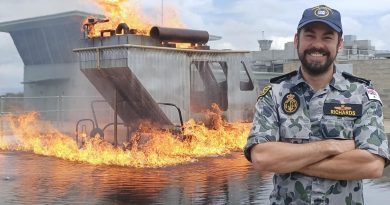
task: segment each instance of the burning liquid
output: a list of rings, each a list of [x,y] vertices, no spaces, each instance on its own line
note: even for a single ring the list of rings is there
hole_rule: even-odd
[[[99,23],[90,24],[88,31],[88,37],[93,37],[100,36],[100,32],[103,30],[115,30],[120,23],[126,23],[131,29],[135,29],[135,34],[144,35],[149,35],[149,32],[152,26],[157,25],[157,23],[148,16],[143,13],[142,10],[136,0],[90,0],[95,4],[103,10],[105,16],[110,20],[107,22],[100,21]],[[171,8],[163,8],[165,10],[163,19],[164,25],[161,26],[180,28],[184,27],[182,22],[177,16],[175,9]],[[89,17],[83,21],[82,25],[88,24],[88,19],[93,17]],[[161,11],[157,11],[154,13],[161,13]]]
[[[8,117],[14,134],[17,138],[17,143],[13,143],[7,142],[0,137],[0,149],[5,150],[18,150],[32,152],[41,155],[52,156],[67,160],[85,162],[96,165],[102,164],[109,165],[115,165],[137,167],[159,167],[184,163],[195,161],[200,157],[204,157],[214,155],[222,155],[234,151],[240,150],[245,145],[250,126],[250,123],[235,123],[229,124],[224,122],[221,117],[214,112],[209,111],[208,120],[212,129],[208,128],[203,124],[196,123],[193,119],[185,123],[184,128],[183,135],[178,137],[167,131],[158,130],[145,124],[141,126],[137,132],[133,135],[127,145],[127,149],[116,147],[98,138],[94,138],[86,139],[82,148],[79,148],[76,142],[72,138],[61,133],[48,125],[43,127],[37,123],[37,114],[32,113],[19,117]]]

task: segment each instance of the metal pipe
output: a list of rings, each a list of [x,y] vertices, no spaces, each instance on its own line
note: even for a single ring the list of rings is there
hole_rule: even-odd
[[[181,128],[184,129],[184,127],[183,120],[181,110],[179,107],[172,103],[164,103],[160,102],[162,103],[158,103],[156,104],[165,105],[172,106],[176,108],[178,112],[179,116],[180,124],[181,124]]]
[[[118,114],[117,109],[117,104],[118,92],[116,88],[115,87],[114,96],[114,144],[116,148],[118,144],[117,139],[117,118]]]
[[[103,133],[108,127],[113,126],[114,126],[114,123],[109,123],[105,125],[102,129]],[[116,123],[119,125],[126,125],[123,123]]]
[[[78,146],[78,139],[79,141],[78,136],[78,128],[80,123],[84,121],[88,121],[91,122],[93,130],[94,128],[95,130],[95,125],[93,120],[91,119],[80,119],[76,124],[76,134],[75,132],[76,136],[76,142]]]
[[[90,104],[91,108],[94,121],[95,125],[96,123],[96,128],[99,128],[98,122],[95,111],[94,104],[100,102],[105,102],[105,103],[108,101],[104,100],[92,100]]]
[[[150,31],[150,36],[155,39],[162,41],[168,42],[183,43],[204,44],[208,42],[209,38],[209,35],[207,31],[199,30],[184,29],[178,28],[174,28],[162,27],[154,26]]]
[[[100,69],[100,52],[99,48],[96,48],[96,56],[97,54],[96,61],[96,65],[97,69]]]
[[[115,34],[122,34],[122,30],[123,32],[123,34],[130,34],[130,29],[126,23],[122,23],[118,24],[118,25],[115,31]]]
[[[127,129],[126,136],[126,142],[130,142],[130,129],[128,125],[126,125],[126,131]]]

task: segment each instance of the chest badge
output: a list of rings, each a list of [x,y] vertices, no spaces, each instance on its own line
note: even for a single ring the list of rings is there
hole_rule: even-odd
[[[300,105],[300,103],[298,95],[294,93],[289,93],[285,95],[282,100],[282,108],[285,114],[286,114],[290,115],[295,113],[298,109]]]

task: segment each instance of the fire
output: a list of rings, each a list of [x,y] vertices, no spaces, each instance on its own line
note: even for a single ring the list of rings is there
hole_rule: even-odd
[[[143,13],[141,8],[136,0],[93,0],[92,2],[94,3],[104,11],[104,15],[108,18],[108,22],[101,21],[97,23],[91,24],[88,33],[88,37],[93,37],[100,36],[100,32],[103,30],[115,30],[120,23],[125,23],[132,29],[136,29],[134,33],[141,35],[149,35],[149,32],[152,26],[157,24],[152,19]],[[177,12],[173,8],[169,7],[164,9],[163,26],[181,28],[183,28],[183,24],[177,16]],[[87,17],[82,24],[83,25],[88,24],[88,19],[92,18],[97,19],[96,17]],[[161,13],[161,11],[157,11],[154,13]]]
[[[157,129],[146,123],[141,125],[138,130],[126,144],[126,149],[115,147],[99,138],[86,139],[84,144],[81,149],[72,137],[63,134],[48,125],[43,126],[38,121],[38,115],[35,113],[30,113],[20,117],[11,116],[7,119],[10,123],[14,134],[17,139],[17,143],[11,143],[6,141],[0,137],[0,149],[5,150],[26,151],[35,153],[41,155],[52,156],[67,160],[74,161],[85,162],[96,165],[102,164],[109,165],[115,165],[137,167],[159,167],[191,162],[196,161],[198,157],[203,157],[226,154],[232,151],[239,151],[245,145],[250,126],[250,123],[226,123],[221,119],[218,106],[214,105],[207,116],[209,128],[204,124],[190,120],[185,123],[182,136],[175,136],[171,132]]]

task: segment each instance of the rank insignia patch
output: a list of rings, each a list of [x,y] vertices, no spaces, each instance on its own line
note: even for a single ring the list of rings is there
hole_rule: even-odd
[[[341,116],[354,117],[360,117],[362,114],[362,105],[360,104],[348,104],[330,103],[324,103],[323,111],[325,115]]]
[[[259,96],[258,96],[257,100],[261,99],[260,98],[265,96],[271,89],[272,88],[271,85],[266,85],[263,89]]]
[[[300,103],[298,95],[294,93],[289,93],[283,97],[282,102],[282,109],[286,115],[287,114],[290,115],[295,113],[298,109],[300,105]]]

